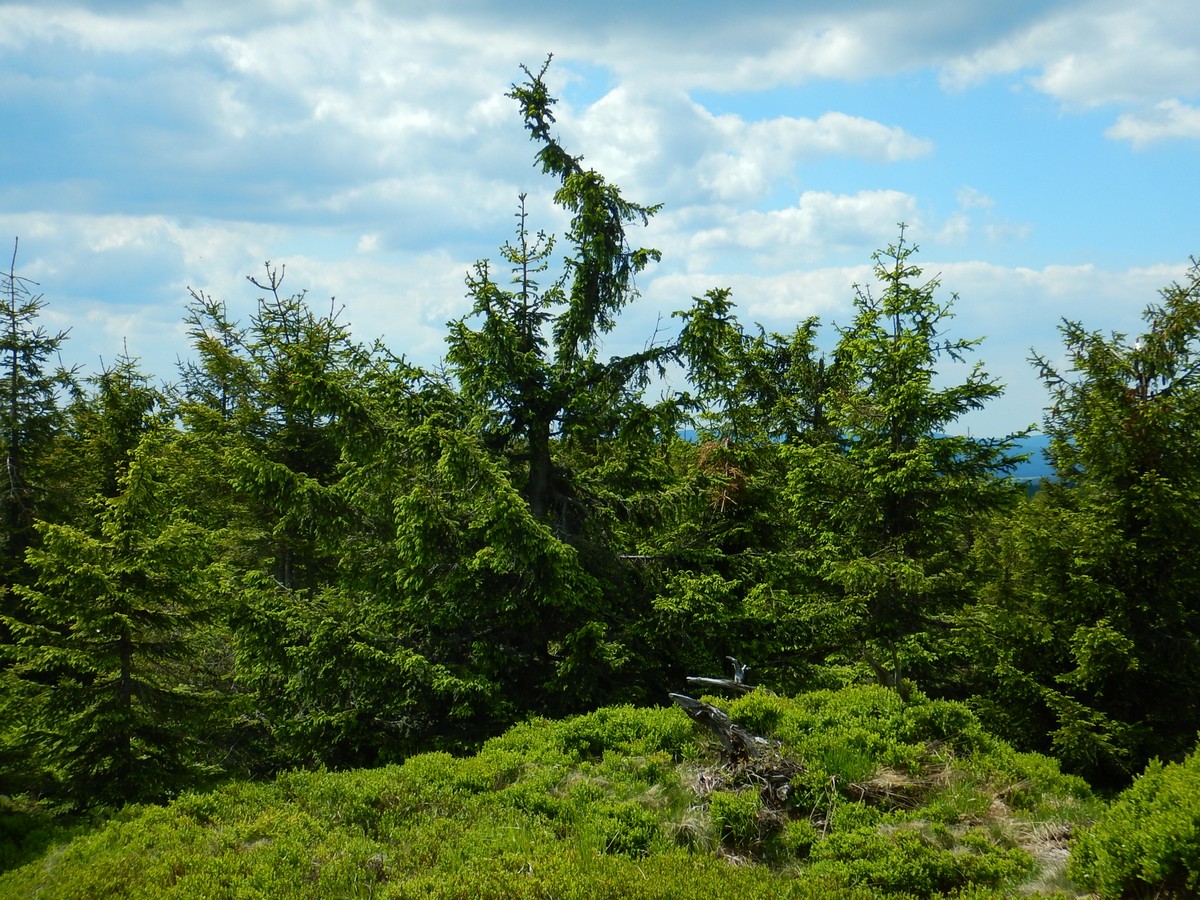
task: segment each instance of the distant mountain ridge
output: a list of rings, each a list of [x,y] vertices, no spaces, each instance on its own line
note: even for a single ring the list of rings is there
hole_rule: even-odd
[[[1036,481],[1042,478],[1051,478],[1054,474],[1054,470],[1045,452],[1049,445],[1050,439],[1048,435],[1042,434],[1035,434],[1015,442],[1016,448],[1019,453],[1028,454],[1028,459],[1017,466],[1013,473],[1013,477],[1021,480]]]

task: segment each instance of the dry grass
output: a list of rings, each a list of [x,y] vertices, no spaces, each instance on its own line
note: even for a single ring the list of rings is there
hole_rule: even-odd
[[[927,767],[918,777],[886,767],[879,769],[871,779],[861,782],[851,782],[846,787],[851,792],[857,792],[857,800],[889,809],[914,809],[924,804],[932,792],[947,787],[954,776],[949,766],[940,764]]]

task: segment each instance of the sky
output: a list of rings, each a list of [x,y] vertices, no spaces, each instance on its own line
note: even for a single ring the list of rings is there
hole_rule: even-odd
[[[638,202],[663,209],[632,241],[661,250],[663,259],[639,276],[640,297],[602,347],[603,355],[631,352],[678,327],[671,314],[711,288],[731,287],[741,322],[785,333],[808,316],[820,316],[829,346],[852,317],[855,285],[872,286],[871,254],[896,242],[901,224],[939,298],[953,303],[952,337],[983,338],[974,359],[1007,388],[1003,397],[956,423],[958,431],[993,437],[1040,423],[1047,398],[1029,355],[1063,359],[1058,326],[1065,317],[1102,332],[1139,333],[1142,311],[1171,283],[1184,280],[1200,241],[1200,9],[1193,0],[963,2],[616,0],[608,2],[335,2],[331,0],[192,0],[16,3],[0,1],[0,256],[6,264],[19,237],[16,272],[39,283],[47,329],[70,329],[63,361],[94,373],[127,352],[151,375],[170,382],[190,352],[184,319],[191,289],[220,299],[243,321],[254,310],[264,263],[286,267],[285,292],[305,291],[315,309],[338,308],[354,334],[431,367],[444,355],[446,324],[471,308],[463,281],[475,260],[492,258],[513,235],[519,194],[528,193],[532,227],[558,231],[564,224],[508,89],[547,59],[561,142]]]

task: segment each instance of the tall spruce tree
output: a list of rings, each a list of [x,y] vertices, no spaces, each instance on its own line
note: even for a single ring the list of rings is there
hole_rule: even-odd
[[[648,374],[673,356],[673,347],[653,346],[642,352],[600,361],[599,342],[615,326],[619,312],[637,297],[635,276],[660,255],[656,250],[631,246],[626,228],[647,221],[660,208],[626,201],[618,188],[564,149],[552,131],[555,101],[544,82],[549,59],[538,74],[524,68],[528,81],[512,87],[509,96],[518,102],[531,139],[541,145],[535,159],[543,171],[560,181],[553,200],[571,216],[560,274],[542,283],[554,255],[555,241],[543,233],[530,233],[522,196],[516,242],[501,249],[512,270],[513,291],[495,282],[488,262],[479,262],[466,283],[474,302],[470,315],[451,323],[447,359],[464,396],[484,409],[481,423],[488,444],[503,453],[520,474],[520,489],[535,517],[547,519],[564,537],[580,533],[587,506],[581,503],[567,468],[555,460],[555,450],[617,436],[632,423],[644,424],[637,411]]]
[[[433,742],[475,737],[498,719],[508,722],[507,701],[491,679],[496,671],[468,648],[465,620],[477,634],[488,628],[471,618],[475,598],[460,593],[453,578],[465,561],[460,543],[412,546],[411,538],[423,528],[422,507],[410,505],[410,493],[425,501],[437,496],[439,453],[429,453],[429,432],[464,438],[462,404],[442,379],[420,371],[378,347],[355,343],[334,313],[314,313],[303,294],[283,294],[283,268],[268,267],[266,278],[251,281],[264,292],[248,325],[232,322],[223,303],[195,291],[189,318],[197,359],[184,370],[182,411],[192,455],[201,463],[188,482],[221,532],[226,603],[237,682],[245,712],[240,721],[243,764],[260,773],[294,765],[365,766],[395,759]],[[477,474],[470,473],[470,504],[489,506]],[[494,534],[488,549],[503,554],[502,538]],[[454,561],[445,571],[438,564],[446,556]]]
[[[788,335],[746,328],[737,319],[730,289],[714,289],[694,299],[691,308],[673,314],[684,322],[677,343],[690,390],[678,399],[695,432],[695,440],[663,440],[673,478],[666,478],[652,501],[657,514],[644,523],[638,546],[648,561],[643,567],[656,595],[648,625],[669,677],[728,671],[726,657],[733,656],[752,663],[753,677],[785,689],[812,683],[813,663],[830,630],[831,609],[818,610],[809,600],[813,591],[794,561],[796,522],[780,486],[786,482],[785,447],[797,443],[817,443],[831,439],[822,405],[834,372],[817,349],[818,320],[804,320]]]
[[[952,313],[951,304],[937,299],[938,279],[925,280],[913,259],[918,247],[906,241],[902,227],[899,241],[873,257],[880,290],[856,289],[854,322],[841,330],[834,357],[839,373],[827,389],[822,404],[835,442],[785,448],[789,470],[787,491],[798,523],[801,552],[844,609],[846,652],[860,652],[881,680],[901,688],[907,673],[929,680],[940,679],[937,655],[951,617],[969,598],[965,564],[978,515],[1015,501],[1018,489],[1007,476],[1015,463],[1011,441],[975,439],[950,433],[959,418],[1001,394],[1002,389],[976,362],[958,384],[939,384],[938,377],[945,365],[962,362],[980,341],[947,337],[943,331]]]
[[[198,359],[184,366],[180,410],[184,423],[219,459],[222,474],[216,505],[238,523],[237,536],[246,566],[265,571],[287,589],[313,587],[337,569],[336,553],[328,547],[321,527],[333,519],[306,505],[329,499],[320,489],[336,482],[339,451],[333,430],[335,413],[323,407],[314,391],[316,386],[361,366],[368,353],[352,341],[335,308],[326,313],[315,312],[303,292],[288,295],[282,290],[287,269],[266,264],[263,279],[247,279],[262,292],[247,326],[231,320],[224,303],[194,291],[187,318]]]
[[[475,428],[510,477],[530,516],[549,530],[528,532],[525,546],[512,561],[530,556],[528,571],[555,572],[538,582],[528,578],[507,579],[523,596],[504,617],[513,627],[505,639],[521,649],[510,658],[524,661],[530,708],[564,710],[637,690],[636,665],[650,659],[637,625],[650,603],[641,570],[621,558],[638,553],[635,522],[644,521],[668,477],[668,450],[679,422],[674,400],[648,404],[643,396],[652,376],[677,357],[678,347],[652,339],[643,351],[602,360],[601,344],[629,303],[637,299],[636,276],[660,255],[630,242],[630,228],[646,224],[659,207],[631,202],[611,183],[564,148],[553,132],[555,103],[544,81],[548,64],[511,90],[537,151],[536,164],[559,183],[553,199],[571,218],[559,241],[530,228],[522,198],[516,239],[501,249],[512,276],[505,284],[485,261],[478,264],[467,281],[473,304],[470,314],[451,324],[446,360],[463,399],[476,409]],[[572,583],[569,597],[559,589],[565,578]],[[526,629],[524,616],[541,609]],[[614,674],[623,666],[625,685]]]
[[[1171,284],[1145,312],[1146,331],[1131,341],[1125,334],[1102,334],[1070,320],[1061,325],[1066,365],[1037,354],[1033,358],[1051,394],[1045,421],[1056,475],[1015,516],[1002,518],[977,553],[989,577],[984,601],[976,608],[979,657],[989,679],[986,710],[1030,746],[1056,753],[1074,769],[1098,778],[1121,781],[1152,756],[1179,757],[1194,745],[1200,695],[1200,561],[1193,549],[1200,541],[1200,267],[1194,263],[1183,283]]]
[[[377,760],[379,747],[394,739],[394,729],[381,727],[396,707],[371,691],[390,668],[376,641],[387,641],[366,624],[394,630],[352,577],[357,558],[347,548],[367,558],[379,552],[378,543],[365,543],[351,499],[340,491],[343,449],[352,438],[342,417],[355,415],[366,376],[381,363],[374,352],[355,343],[335,310],[315,312],[304,293],[284,293],[285,267],[266,265],[264,277],[247,279],[261,292],[247,324],[232,320],[224,303],[194,290],[187,318],[196,358],[183,367],[179,413],[187,429],[187,446],[197,463],[186,482],[203,522],[219,536],[225,575],[221,586],[233,672],[245,707],[240,746],[254,748],[244,764],[261,771],[295,763],[368,764]],[[398,675],[389,687],[400,703],[403,694]]]
[[[16,263],[19,242],[14,241],[12,258],[7,271],[0,273],[0,292],[4,306],[0,337],[0,405],[3,417],[2,440],[6,465],[0,500],[4,537],[0,567],[0,584],[22,579],[24,551],[35,541],[34,523],[38,517],[55,518],[51,500],[56,490],[51,470],[54,444],[64,424],[60,394],[69,394],[74,387],[73,372],[66,371],[54,360],[67,336],[66,331],[51,333],[37,322],[45,306],[42,294],[33,292],[38,284],[17,274]]]

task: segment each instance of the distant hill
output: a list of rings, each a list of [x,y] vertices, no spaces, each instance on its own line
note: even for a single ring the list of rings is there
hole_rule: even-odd
[[[1036,434],[1017,442],[1019,452],[1029,454],[1029,459],[1017,467],[1013,474],[1015,478],[1036,483],[1039,479],[1052,477],[1054,473],[1053,469],[1046,456],[1045,452],[1049,445],[1049,436],[1042,434]]]

